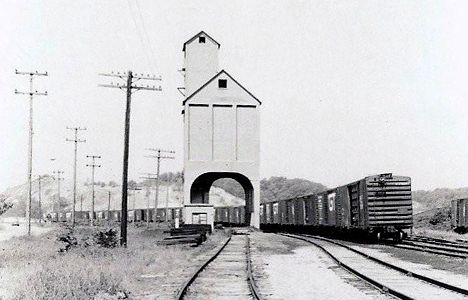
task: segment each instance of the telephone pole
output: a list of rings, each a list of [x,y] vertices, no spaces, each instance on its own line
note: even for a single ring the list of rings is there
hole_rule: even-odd
[[[165,222],[167,225],[168,221],[168,216],[169,208],[168,210],[169,196],[169,188],[170,186],[169,181],[166,186],[166,203],[165,208],[166,212],[165,217]]]
[[[100,159],[101,157],[102,156],[90,155],[85,156],[92,159],[92,163],[90,164],[86,164],[87,167],[91,167],[92,169],[92,197],[91,214],[90,223],[91,221],[91,226],[94,226],[94,221],[95,215],[94,217],[95,197],[95,186],[94,188],[95,183],[94,178],[95,172],[95,168],[98,167],[98,168],[102,166],[101,165],[97,165],[95,162],[96,159]]]
[[[110,222],[110,211],[111,195],[111,191],[108,191],[108,200],[107,215],[107,219],[109,225]]]
[[[35,71],[33,72],[22,72],[15,69],[15,74],[22,75],[29,75],[30,88],[29,92],[22,92],[15,89],[15,94],[29,95],[29,132],[28,155],[28,168],[27,172],[28,190],[28,199],[26,212],[26,216],[28,220],[28,236],[31,235],[31,216],[32,194],[32,169],[33,147],[33,97],[37,95],[38,96],[47,96],[47,91],[43,92],[33,91],[33,82],[34,76],[48,76],[47,72],[43,73]]]
[[[65,173],[63,172],[65,171],[60,170],[54,171],[52,172],[55,174],[56,174],[55,180],[57,181],[57,197],[58,201],[57,202],[59,211],[60,209],[60,200],[61,196],[60,195],[61,193],[60,182],[64,180],[64,178],[60,176]],[[54,210],[56,209],[54,206]]]
[[[39,223],[42,223],[42,196],[41,185],[41,181],[44,177],[45,176],[37,175],[38,181],[38,200],[39,218]]]
[[[77,171],[77,146],[79,142],[86,142],[86,140],[82,140],[78,139],[78,131],[82,131],[87,129],[86,128],[76,127],[67,127],[69,126],[65,127],[69,130],[73,130],[74,132],[74,139],[70,139],[66,138],[67,143],[68,142],[74,142],[74,170],[73,183],[74,181],[73,190],[73,199],[72,220],[72,228],[76,227],[75,226],[75,216],[76,196],[76,191]]]
[[[83,219],[83,209],[82,205],[83,201],[83,196],[81,193],[80,198],[80,219],[84,220]]]
[[[101,74],[99,75],[119,78],[127,83],[118,84],[120,83],[115,84],[111,82],[111,84],[104,84],[99,86],[105,87],[118,88],[126,91],[126,107],[125,122],[124,145],[123,165],[122,186],[122,204],[121,211],[122,215],[121,230],[120,245],[126,247],[127,245],[127,206],[128,198],[127,200],[128,176],[128,166],[129,146],[130,124],[131,102],[131,96],[133,91],[143,90],[158,91],[162,91],[161,87],[138,85],[134,83],[140,80],[144,80],[161,81],[161,77],[159,77],[141,74],[134,74],[131,70],[126,73],[119,73]]]
[[[147,227],[149,227],[149,223],[150,207],[149,202],[150,190],[148,189],[146,194],[147,202],[147,213],[146,211],[147,217]],[[148,180],[156,180],[155,174],[153,173],[143,173],[147,175],[148,176],[141,176],[140,178]],[[155,209],[155,214],[153,217],[155,223],[156,220],[156,213],[157,209]]]
[[[152,151],[158,153],[155,155],[148,155],[145,157],[154,158],[157,160],[157,166],[156,179],[155,177],[156,182],[155,201],[155,216],[157,210],[159,191],[159,182],[160,168],[160,164],[162,159],[173,159],[176,157],[167,155],[164,154],[174,154],[175,152],[176,151],[168,150],[157,149],[151,148],[147,148],[147,150]],[[166,213],[167,215],[167,211],[166,209]]]

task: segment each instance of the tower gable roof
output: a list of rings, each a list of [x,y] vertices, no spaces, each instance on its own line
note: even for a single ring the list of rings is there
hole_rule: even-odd
[[[203,31],[201,31],[195,35],[184,43],[182,51],[184,51],[185,53],[186,45],[190,43],[194,40],[201,35],[205,36],[218,46],[218,48],[220,48],[220,44],[205,32]]]
[[[241,88],[254,99],[261,105],[263,103],[249,91],[238,82],[227,72],[223,69],[204,84],[190,95],[182,102],[184,106],[186,102],[192,98],[222,74],[224,74],[228,77]]]

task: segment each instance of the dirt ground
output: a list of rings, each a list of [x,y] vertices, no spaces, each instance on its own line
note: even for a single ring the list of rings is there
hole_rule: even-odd
[[[12,226],[13,223],[9,222],[2,222],[0,225],[0,242],[6,241],[14,237],[18,237],[23,236],[27,234],[27,223],[19,223],[19,226]],[[53,229],[53,226],[43,224],[39,224],[33,223],[31,226],[31,234],[35,236],[41,235]]]
[[[359,250],[366,252],[368,254],[416,273],[444,281],[468,290],[468,259],[455,258],[405,249],[397,248],[390,246],[374,244],[360,244],[345,242],[346,244],[350,245]]]
[[[337,265],[321,250],[305,242],[273,234],[263,233],[252,234],[252,258],[254,275],[259,291],[265,299],[367,299],[390,299],[389,297],[349,273]]]

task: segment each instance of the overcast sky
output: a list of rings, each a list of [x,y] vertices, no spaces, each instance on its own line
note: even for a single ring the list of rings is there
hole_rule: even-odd
[[[28,96],[14,94],[14,89],[28,90],[28,77],[14,74],[14,69],[48,71],[51,76],[37,78],[34,83],[37,90],[47,90],[50,96],[34,98],[34,174],[43,174],[59,168],[65,171],[65,177],[72,178],[73,144],[64,141],[73,134],[65,126],[83,126],[89,129],[79,134],[87,143],[79,145],[78,177],[83,180],[91,176],[85,155],[102,155],[101,167],[96,174],[96,180],[121,180],[125,94],[117,89],[101,88],[96,85],[112,81],[99,76],[98,72],[127,71],[151,73],[163,76],[162,92],[137,91],[133,96],[130,159],[130,178],[137,179],[140,172],[155,172],[154,162],[144,157],[146,147],[159,147],[176,150],[176,161],[163,161],[162,171],[178,171],[183,169],[181,104],[183,99],[175,88],[183,85],[183,78],[177,71],[183,64],[182,43],[203,29],[221,44],[220,65],[263,102],[261,121],[261,176],[301,177],[334,187],[374,173],[391,172],[412,177],[414,189],[468,186],[468,4],[464,1],[168,1],[139,0],[118,1],[1,1],[0,20],[2,43],[0,50],[0,154],[0,190],[26,181],[28,126]]]

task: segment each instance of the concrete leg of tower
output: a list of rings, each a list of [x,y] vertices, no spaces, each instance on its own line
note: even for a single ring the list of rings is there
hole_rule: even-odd
[[[260,228],[260,182],[258,181],[252,181],[253,189],[253,197],[252,201],[253,211],[251,212],[250,225],[251,226],[256,228]]]

